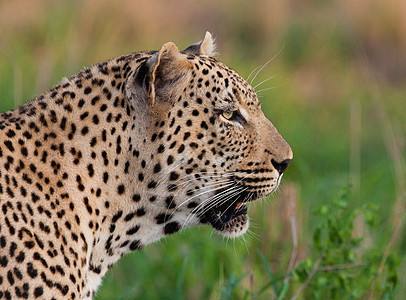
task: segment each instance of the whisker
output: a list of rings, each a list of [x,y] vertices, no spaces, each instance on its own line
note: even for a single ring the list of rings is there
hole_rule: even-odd
[[[212,187],[216,187],[215,189],[211,189],[200,193],[196,195],[193,195],[193,197],[189,198],[181,203],[181,204],[176,207],[175,210],[179,208],[184,204],[190,201],[195,198],[200,196],[206,193],[218,190],[220,188],[216,188],[220,186],[223,188],[226,187],[233,185],[233,183],[231,182],[228,184],[223,185],[223,182],[220,183],[216,183],[211,186]],[[226,182],[229,180],[225,181]]]
[[[218,203],[216,203],[217,199],[224,197],[224,196],[229,194],[232,193],[232,188],[234,185],[234,183],[231,183],[226,190],[212,196],[201,203],[195,208],[191,211],[191,214],[201,213],[203,214],[213,207],[215,205],[224,202],[224,200],[222,200]],[[200,211],[203,206],[209,202],[209,205],[205,206],[203,210],[204,211]]]
[[[220,178],[231,177],[235,175],[206,175],[205,176],[201,176],[198,178],[202,180],[209,179]],[[177,183],[184,180],[188,177],[185,176],[185,177],[179,179],[174,182],[176,184],[179,186],[181,186],[189,182],[197,180],[198,179],[193,176],[193,178],[190,178],[185,181],[181,183]]]
[[[275,75],[272,76],[264,80],[253,87],[254,90],[261,85],[266,82],[276,77],[275,76]]]
[[[256,91],[257,95],[262,92],[275,89],[275,87],[268,87],[270,88],[265,88],[258,91]]]
[[[269,60],[258,70],[253,78],[250,83],[251,86],[252,84],[253,83],[255,79],[262,70],[272,61],[281,53],[285,45],[286,44],[283,44],[280,50]]]
[[[188,184],[180,184],[177,186],[181,188],[176,192],[176,193],[174,197],[178,197],[179,195],[180,194],[184,192],[193,182],[194,181],[190,181],[186,183]],[[218,180],[212,183],[211,184],[206,186],[206,188],[212,187],[216,185],[224,184],[231,181],[228,179],[224,179],[222,180]]]
[[[241,192],[242,190],[241,188],[237,188],[237,190],[230,188],[229,189],[215,196],[219,196],[216,198],[220,198],[220,200],[217,202],[216,203],[217,199],[215,198],[211,199],[212,204],[211,202],[208,206],[206,206],[202,212],[198,212],[203,214],[206,212],[216,205],[220,205],[227,201],[228,200],[225,196],[229,196],[228,197],[232,196]],[[224,199],[221,199],[222,197]],[[226,192],[228,193],[223,193]]]
[[[230,192],[240,193],[248,188],[243,189],[243,188],[237,185],[237,190],[232,190],[232,187],[231,187],[227,190],[225,191],[232,191]],[[222,200],[218,203],[214,203],[214,202],[215,201],[211,200],[214,204],[221,204],[227,200],[228,199],[224,199]],[[238,184],[248,176],[248,174],[244,176],[236,183]],[[210,206],[205,208],[206,211],[210,209],[213,205]],[[219,195],[220,197],[222,193],[220,193]]]
[[[250,78],[254,73],[256,71],[261,67],[261,66],[262,65],[258,66],[255,68],[254,67],[254,71],[253,69],[247,78],[246,81],[248,82]]]
[[[183,225],[182,226],[183,229],[184,227],[191,216],[197,214],[203,214],[205,213],[215,205],[219,203],[215,203],[217,199],[222,197],[232,192],[231,187],[226,190],[219,193],[207,199],[201,203],[195,208],[190,212]],[[207,203],[211,203],[208,206],[204,207],[204,208],[201,212],[201,208]],[[231,186],[235,185],[232,182]]]
[[[221,215],[222,216],[224,215],[225,211],[226,211],[231,207],[233,206],[238,199],[237,197],[224,211]],[[239,193],[243,192],[248,189],[246,188],[238,192]],[[232,195],[236,195],[238,193],[235,193]]]
[[[233,172],[225,174],[219,174],[216,172],[199,172],[201,173],[190,174],[183,177],[177,180],[175,183],[178,187],[179,188],[175,195],[175,197],[176,197],[186,189],[194,182],[198,179],[194,176],[198,174],[200,177],[198,178],[204,180],[209,179],[216,179],[215,182],[216,183],[224,182],[229,181],[229,178],[225,178],[228,177],[233,177],[236,172]],[[188,177],[193,177],[181,183],[177,183],[183,180]],[[211,173],[216,175],[208,175],[202,176],[199,174],[209,174]],[[223,180],[217,180],[216,178],[225,179]]]
[[[178,187],[181,187],[189,184],[198,180],[198,179],[203,180],[219,178],[231,177],[234,175],[232,174],[214,175],[209,175],[201,176],[198,178],[195,177],[196,174],[200,174],[198,173],[194,174],[191,174],[183,177],[179,179],[174,182]],[[182,183],[178,183],[181,181],[183,181]],[[190,177],[192,178],[188,178],[188,177]],[[187,178],[189,179],[185,180]],[[219,181],[217,180],[216,180],[217,182]]]
[[[185,159],[181,159],[180,161],[173,166],[168,171],[163,174],[160,175],[160,179],[157,182],[158,185],[164,180],[167,175],[180,165],[185,161]]]
[[[210,189],[193,196],[189,198],[176,207],[170,215],[170,217],[172,217],[174,213],[178,210],[180,206],[185,204],[185,203],[189,202],[193,199],[202,195],[219,190],[225,187],[227,187],[233,185],[233,183],[230,183],[226,185],[220,184],[222,185],[215,185],[215,188]],[[189,215],[198,207],[201,205],[203,205],[212,198],[210,196],[210,198],[206,200],[201,203],[194,209],[192,211]],[[188,220],[189,216],[185,221],[184,223]]]

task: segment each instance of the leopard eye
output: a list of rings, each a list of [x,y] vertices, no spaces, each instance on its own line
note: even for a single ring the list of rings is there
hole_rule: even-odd
[[[223,111],[222,114],[223,117],[228,120],[232,118],[234,114],[234,112],[232,111]]]
[[[239,111],[240,110],[229,111],[231,110],[225,110],[220,112],[222,117],[229,121],[241,123],[239,124],[244,125],[246,122],[245,118],[243,117]]]

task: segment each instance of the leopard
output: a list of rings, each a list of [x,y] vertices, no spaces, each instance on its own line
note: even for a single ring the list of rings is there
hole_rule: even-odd
[[[148,244],[187,228],[200,225],[211,226],[214,231],[230,238],[242,236],[249,227],[248,207],[250,203],[267,196],[278,188],[283,174],[292,161],[293,153],[290,146],[264,114],[256,92],[238,73],[216,59],[216,43],[211,33],[206,32],[204,39],[180,51],[174,42],[167,42],[157,51],[136,52],[93,65],[68,78],[63,78],[59,84],[16,109],[0,114],[0,299],[93,299],[107,271],[125,254],[143,249]]]

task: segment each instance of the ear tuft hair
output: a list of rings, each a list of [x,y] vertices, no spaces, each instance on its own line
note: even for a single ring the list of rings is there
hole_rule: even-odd
[[[197,43],[193,44],[181,52],[184,53],[188,53],[198,55],[203,55],[213,57],[217,55],[216,48],[215,40],[210,32],[206,31],[205,36],[203,40]]]

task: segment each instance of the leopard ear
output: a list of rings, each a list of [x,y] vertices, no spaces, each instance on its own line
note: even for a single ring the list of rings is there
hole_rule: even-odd
[[[163,45],[159,51],[144,62],[138,69],[135,75],[135,79],[129,86],[127,93],[133,94],[132,97],[139,93],[132,91],[136,88],[141,88],[149,99],[152,107],[158,98],[164,100],[168,100],[176,96],[176,90],[175,85],[181,84],[189,78],[188,71],[192,66],[190,62],[182,56],[177,47],[173,42],[168,42]]]
[[[210,32],[206,31],[206,32],[205,36],[203,40],[190,46],[181,52],[186,54],[188,53],[198,55],[204,55],[213,57],[217,54],[216,51],[216,46],[215,41]]]

